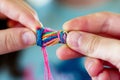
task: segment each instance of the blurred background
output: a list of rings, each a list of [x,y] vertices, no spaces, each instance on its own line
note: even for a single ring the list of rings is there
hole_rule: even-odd
[[[105,11],[120,13],[120,8],[119,10],[120,4],[120,0],[26,0],[27,3],[33,7],[36,11],[38,15],[40,20],[43,24],[45,27],[49,27],[56,30],[61,30],[62,28],[63,23],[66,22],[66,21],[79,16],[82,16],[93,13]],[[0,80],[44,80],[44,69],[43,56],[40,47],[36,46],[30,47],[21,51],[10,53],[12,54],[1,55],[0,58]],[[56,55],[56,50],[60,45],[59,43],[58,45],[47,47],[47,51],[48,51],[50,65],[52,74],[53,74],[54,80],[91,80],[84,68],[84,59],[86,58],[82,58],[67,60],[63,61],[58,59]]]

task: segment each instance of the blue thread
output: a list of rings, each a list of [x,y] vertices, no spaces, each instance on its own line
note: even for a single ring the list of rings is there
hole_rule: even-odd
[[[46,43],[52,41],[51,44],[53,44],[53,45],[58,43],[62,43],[65,44],[66,43],[66,39],[67,33],[63,31],[60,31],[60,34],[58,30],[58,32],[50,30],[44,29],[45,28],[41,28],[37,30],[37,40],[36,41],[38,46],[43,47],[45,47],[51,45]],[[55,40],[56,43],[54,43]],[[59,38],[58,36],[59,34]],[[49,34],[49,35],[48,36],[48,34]],[[48,37],[45,37],[46,36]],[[57,39],[58,38],[60,39]],[[57,41],[56,42],[56,40],[57,40]]]
[[[51,41],[53,39],[57,38],[57,36],[51,36],[49,37],[44,40],[43,39],[43,43],[45,43]]]
[[[59,36],[60,34],[60,43],[65,43],[65,41],[63,37],[64,35],[63,31],[61,32],[60,32]]]
[[[45,29],[41,28],[37,30],[37,41],[36,41],[38,46],[41,46],[42,48],[43,44],[42,37],[44,30]]]

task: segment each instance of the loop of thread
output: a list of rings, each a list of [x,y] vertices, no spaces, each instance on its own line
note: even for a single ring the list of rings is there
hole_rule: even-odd
[[[65,31],[54,31],[47,28],[41,28],[37,30],[37,45],[43,47],[55,45],[55,44],[60,43],[65,44],[66,42],[67,32]]]

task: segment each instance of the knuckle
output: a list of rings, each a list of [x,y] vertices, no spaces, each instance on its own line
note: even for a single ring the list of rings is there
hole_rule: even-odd
[[[86,53],[91,56],[93,56],[91,57],[95,56],[97,50],[100,45],[100,40],[101,40],[99,36],[94,35],[93,37],[92,35],[92,37],[89,41],[87,45],[87,52]]]
[[[6,50],[9,52],[9,51],[13,51],[15,49],[16,45],[15,44],[15,40],[13,34],[9,33],[10,34],[6,34],[5,37],[5,44],[4,42],[5,46],[4,44]]]

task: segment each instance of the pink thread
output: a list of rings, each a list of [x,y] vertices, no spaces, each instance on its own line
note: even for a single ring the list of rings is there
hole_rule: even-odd
[[[40,49],[42,49],[44,60],[44,80],[53,80],[53,79],[50,69],[49,65],[48,56],[46,49],[46,46],[50,46],[54,45],[58,43],[62,43],[65,44],[66,43],[66,39],[67,33],[64,31],[55,31],[48,28],[39,28],[37,31],[37,45],[43,48]]]
[[[59,41],[60,39],[60,35],[58,34],[60,34],[59,30],[57,34]]]
[[[53,31],[55,31],[49,28],[44,28],[44,33]]]
[[[50,70],[48,58],[48,55],[45,47],[40,48],[42,49],[44,60],[44,67],[45,65],[44,70],[44,79],[47,80],[53,80],[53,78]]]

